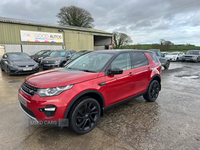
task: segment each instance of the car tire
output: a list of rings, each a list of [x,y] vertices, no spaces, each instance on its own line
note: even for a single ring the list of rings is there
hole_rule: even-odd
[[[4,70],[1,65],[1,71],[5,71]]]
[[[158,81],[157,80],[153,80],[150,84],[147,90],[146,94],[143,95],[144,99],[149,102],[154,102],[157,98],[159,94],[160,89],[160,85]]]
[[[66,62],[62,62],[60,66],[60,67],[64,67],[64,66]]]
[[[75,133],[80,134],[84,134],[89,132],[94,129],[94,128],[98,122],[100,117],[100,111],[101,111],[99,103],[94,99],[92,98],[87,97],[83,99],[81,100],[83,101],[77,101],[73,106],[70,112],[69,117],[69,125],[70,127]]]
[[[12,76],[12,74],[8,66],[7,71],[8,75],[11,76]]]
[[[169,62],[168,60],[164,66],[165,69],[168,69],[170,64],[170,60]]]
[[[176,62],[180,61],[179,60],[178,56],[176,59]]]

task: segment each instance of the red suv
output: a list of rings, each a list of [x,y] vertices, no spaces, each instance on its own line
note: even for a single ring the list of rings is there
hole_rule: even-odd
[[[83,134],[92,130],[96,125],[105,110],[110,107],[130,99],[130,98],[137,97],[142,95],[146,101],[152,102],[156,100],[161,89],[161,65],[154,52],[141,50],[102,50],[98,51],[95,51],[79,57],[70,63],[64,68],[59,68],[37,73],[26,78],[24,83],[21,86],[18,92],[21,109],[30,117],[41,122],[56,122],[60,126],[68,126],[79,134]]]

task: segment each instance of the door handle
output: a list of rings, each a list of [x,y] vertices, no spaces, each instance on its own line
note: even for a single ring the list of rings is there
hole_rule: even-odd
[[[133,76],[133,73],[131,72],[129,72],[129,76]]]

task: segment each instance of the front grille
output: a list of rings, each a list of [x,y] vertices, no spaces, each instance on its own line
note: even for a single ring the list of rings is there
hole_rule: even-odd
[[[22,104],[20,102],[20,104],[22,108],[26,113],[32,117],[36,118],[36,117],[32,111],[27,108]]]
[[[186,58],[192,58],[194,56],[183,56]]]
[[[54,64],[55,62],[55,61],[43,60],[43,63],[48,63],[46,64],[50,63],[48,64]]]
[[[34,65],[20,65],[22,66],[18,66],[21,67],[34,67]]]
[[[28,94],[32,96],[37,92],[37,88],[27,84],[27,83],[24,82],[21,87],[23,91],[24,91]]]

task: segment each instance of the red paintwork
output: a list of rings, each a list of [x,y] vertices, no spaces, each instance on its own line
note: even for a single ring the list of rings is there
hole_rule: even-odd
[[[35,84],[35,87],[40,88],[48,88],[64,86],[74,84],[74,86],[70,90],[62,92],[61,94],[57,96],[45,97],[41,97],[36,94],[32,97],[24,93],[19,89],[18,94],[20,96],[27,101],[27,108],[31,110],[35,115],[38,120],[54,120],[63,119],[66,110],[72,100],[77,96],[84,91],[89,89],[91,90],[95,90],[101,93],[104,98],[105,102],[105,107],[106,107],[115,103],[131,97],[137,95],[146,91],[148,87],[150,81],[154,75],[161,75],[161,67],[160,63],[155,63],[148,53],[145,54],[149,60],[149,65],[142,67],[125,71],[119,75],[112,75],[105,76],[105,72],[97,73],[84,72],[78,73],[70,73],[62,72],[58,70],[51,70],[38,73],[30,76],[26,78],[27,81]],[[47,105],[53,105],[58,106],[54,117],[46,117],[43,112],[39,112],[38,108],[43,108]],[[103,82],[107,82],[105,86],[99,86],[98,84]]]

